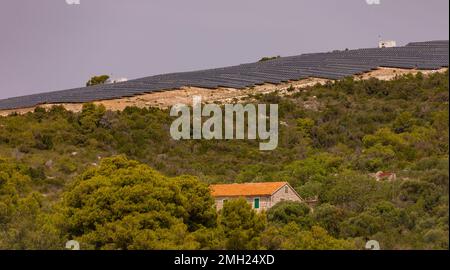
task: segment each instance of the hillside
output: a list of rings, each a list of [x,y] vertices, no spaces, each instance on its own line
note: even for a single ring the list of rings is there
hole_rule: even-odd
[[[121,111],[107,111],[103,105],[84,104],[80,112],[69,111],[62,106],[54,106],[47,109],[37,107],[31,112],[0,117],[0,249],[63,248],[66,240],[74,238],[85,244],[84,248],[123,249],[217,248],[238,249],[362,249],[367,239],[377,239],[384,249],[448,249],[448,117],[448,71],[441,73],[406,75],[386,81],[376,79],[358,80],[351,77],[336,81],[262,94],[253,93],[241,98],[240,102],[278,103],[280,113],[280,135],[278,149],[268,152],[259,152],[258,141],[209,141],[205,140],[173,141],[168,133],[172,120],[167,109],[128,107]],[[301,204],[283,204],[262,215],[256,214],[237,200],[217,215],[212,209],[213,203],[206,186],[210,183],[288,181],[302,197],[319,196],[319,204],[313,211]],[[370,175],[378,171],[395,172],[398,180],[378,182]],[[239,217],[233,214],[241,210]]]

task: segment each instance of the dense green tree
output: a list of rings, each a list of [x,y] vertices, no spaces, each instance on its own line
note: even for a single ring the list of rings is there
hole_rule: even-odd
[[[332,235],[336,237],[340,236],[340,223],[344,221],[347,215],[346,215],[345,211],[335,206],[328,203],[326,203],[319,206],[314,210],[313,214],[313,218],[316,223],[321,227],[325,229]]]
[[[309,206],[304,203],[287,201],[283,201],[278,203],[268,210],[267,214],[267,218],[269,222],[281,224],[287,224],[293,222],[297,224],[303,228],[309,228],[312,224],[312,220],[310,214],[311,210]]]
[[[57,230],[52,225],[46,212],[45,205],[45,200],[41,194],[32,191],[32,178],[28,175],[29,170],[26,166],[20,165],[8,160],[0,158],[0,249],[13,249],[17,250],[28,249],[63,249]]]
[[[106,83],[110,76],[106,75],[102,75],[98,76],[94,76],[90,78],[90,79],[86,84],[86,86],[91,86],[95,85],[102,84]]]
[[[329,235],[325,229],[314,225],[310,230],[303,230],[295,223],[290,223],[280,228],[271,227],[270,229],[266,230],[262,237],[261,241],[266,248],[271,249],[298,250],[324,250],[357,249],[353,241],[337,239]]]
[[[60,225],[66,237],[78,239],[86,248],[105,249],[131,249],[140,248],[149,249],[172,248],[196,248],[198,245],[189,231],[203,226],[208,228],[215,223],[215,214],[213,210],[213,202],[209,195],[208,189],[196,179],[185,177],[175,179],[166,177],[145,165],[120,156],[114,158],[104,159],[99,167],[88,170],[73,183],[70,188],[64,195],[60,211]]]
[[[227,249],[239,250],[244,249],[257,249],[259,246],[259,236],[266,226],[266,220],[265,215],[259,215],[252,209],[250,205],[244,198],[228,201],[227,201],[221,211],[219,219],[219,224],[223,229],[226,239],[226,243],[225,245]]]

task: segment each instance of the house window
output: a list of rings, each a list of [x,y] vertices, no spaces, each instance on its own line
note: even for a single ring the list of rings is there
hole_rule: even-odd
[[[259,209],[260,207],[260,198],[254,198],[254,207],[255,209]]]
[[[289,193],[289,189],[288,186],[285,186],[284,191],[285,189],[285,193]]]

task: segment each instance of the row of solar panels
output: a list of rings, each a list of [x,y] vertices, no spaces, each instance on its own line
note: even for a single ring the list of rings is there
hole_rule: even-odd
[[[228,67],[188,72],[165,74],[142,78],[119,83],[93,86],[45,93],[0,100],[0,110],[30,107],[47,103],[72,103],[89,102],[98,100],[113,99],[133,96],[141,94],[175,89],[185,86],[190,86],[208,88],[227,87],[239,89],[267,83],[277,84],[283,82],[314,77],[329,79],[339,79],[364,73],[380,67],[385,67],[429,69],[437,69],[448,66],[449,58],[449,41],[430,41],[428,42],[414,42],[402,47],[388,48],[374,48],[338,51],[323,53],[315,53],[279,58],[263,62],[251,63]]]

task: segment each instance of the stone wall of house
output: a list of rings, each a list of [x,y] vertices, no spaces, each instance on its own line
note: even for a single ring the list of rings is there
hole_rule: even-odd
[[[247,196],[249,197],[244,197],[250,205],[254,208],[254,199],[259,197],[260,201],[259,205],[259,209],[254,209],[258,211],[265,210],[269,209],[272,205],[270,196]],[[237,197],[216,197],[215,200],[216,209],[219,210],[223,208],[224,201],[227,200],[231,200],[239,198]]]
[[[303,200],[299,197],[299,196],[289,185],[285,185],[272,195],[271,200],[271,207],[277,203],[281,201],[295,201],[299,202]]]

